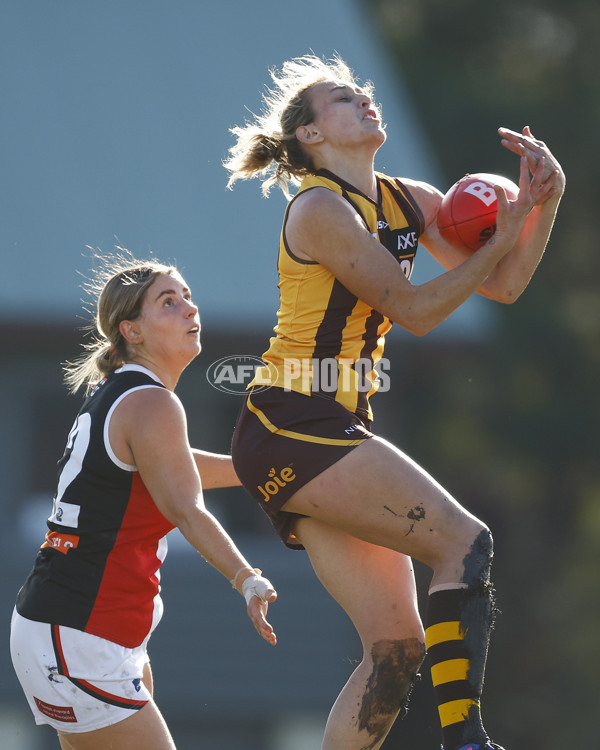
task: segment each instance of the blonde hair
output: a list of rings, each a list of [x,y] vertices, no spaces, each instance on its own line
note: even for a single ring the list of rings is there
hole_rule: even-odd
[[[262,176],[262,193],[267,197],[272,186],[276,183],[288,199],[290,198],[289,183],[298,184],[303,177],[315,172],[311,157],[296,138],[296,129],[313,121],[315,116],[308,91],[319,82],[333,80],[343,82],[355,88],[358,84],[353,73],[346,63],[337,55],[325,60],[311,54],[291,59],[283,64],[281,70],[271,69],[269,73],[273,82],[273,88],[267,88],[263,96],[263,112],[245,125],[232,128],[230,132],[236,137],[236,142],[229,150],[229,157],[222,164],[231,173],[226,187],[231,188],[237,180]],[[361,88],[370,96],[374,93],[371,83],[364,83]]]
[[[93,300],[94,310],[94,324],[88,327],[93,333],[93,341],[83,344],[84,353],[72,362],[63,363],[64,379],[70,392],[74,393],[85,385],[86,396],[99,381],[123,365],[128,357],[127,343],[120,332],[120,323],[125,320],[134,320],[139,316],[147,291],[159,275],[174,275],[178,271],[174,266],[166,265],[156,260],[138,260],[126,249],[118,247],[116,253],[108,256],[95,253],[92,258],[98,263],[92,277],[83,286]]]

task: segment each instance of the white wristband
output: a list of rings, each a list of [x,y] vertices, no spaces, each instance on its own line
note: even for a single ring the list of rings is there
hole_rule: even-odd
[[[262,601],[267,601],[274,591],[273,587],[269,580],[259,575],[251,575],[242,582],[242,594],[244,595],[247,605],[249,604],[252,597],[256,596]]]
[[[258,569],[252,568],[248,566],[244,566],[238,570],[234,576],[230,581],[231,584],[234,589],[236,588],[237,580],[238,576],[243,572],[248,571],[260,575],[262,571]]]

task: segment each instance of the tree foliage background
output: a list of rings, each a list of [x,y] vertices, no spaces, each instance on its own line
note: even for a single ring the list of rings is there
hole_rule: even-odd
[[[595,746],[598,697],[600,598],[600,479],[598,454],[600,331],[599,254],[596,234],[600,195],[597,174],[600,163],[600,7],[595,0],[478,2],[471,0],[368,0],[383,42],[399,68],[447,181],[442,191],[467,172],[498,172],[516,179],[515,156],[499,147],[498,126],[520,129],[528,123],[536,137],[547,142],[567,173],[567,188],[546,254],[528,290],[514,306],[500,309],[494,329],[484,342],[439,354],[437,363],[418,362],[411,387],[415,398],[406,412],[413,454],[476,513],[492,526],[496,540],[495,576],[501,612],[490,653],[484,708],[489,731],[511,750],[539,747],[552,750],[570,745]],[[424,357],[413,343],[412,358]],[[391,735],[385,747],[399,746]]]

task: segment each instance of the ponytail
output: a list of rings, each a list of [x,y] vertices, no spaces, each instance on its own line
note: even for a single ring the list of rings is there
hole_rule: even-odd
[[[306,55],[283,63],[281,71],[271,69],[270,73],[274,86],[263,95],[263,114],[254,116],[254,121],[230,129],[236,141],[229,151],[229,156],[222,164],[231,173],[226,186],[231,189],[237,180],[261,177],[263,195],[268,196],[272,186],[277,183],[286,197],[290,199],[289,183],[299,184],[302,178],[316,171],[312,158],[296,137],[297,128],[312,122],[315,116],[310,97],[310,89],[317,83],[328,80],[342,80],[355,87],[354,75],[338,55],[329,60],[323,60],[313,55]],[[371,85],[366,85],[365,90],[371,91]]]

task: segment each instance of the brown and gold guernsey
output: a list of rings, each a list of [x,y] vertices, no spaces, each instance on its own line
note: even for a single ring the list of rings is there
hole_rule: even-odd
[[[356,297],[337,280],[329,270],[317,262],[298,258],[287,243],[286,234],[287,215],[295,197],[288,206],[282,228],[278,261],[280,304],[275,334],[262,358],[267,365],[258,369],[251,386],[275,386],[307,395],[317,395],[335,400],[362,418],[372,420],[369,397],[377,390],[377,364],[383,356],[385,335],[392,326],[388,318]],[[361,217],[369,231],[399,262],[406,276],[410,277],[420,235],[425,228],[422,213],[407,188],[399,180],[377,173],[377,203],[329,171],[322,170],[303,179],[297,194],[319,187],[331,189],[348,201]]]

